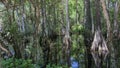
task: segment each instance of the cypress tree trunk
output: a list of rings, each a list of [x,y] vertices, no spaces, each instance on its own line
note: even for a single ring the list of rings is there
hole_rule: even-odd
[[[70,55],[71,42],[70,33],[69,35],[70,27],[69,15],[69,11],[68,7],[69,9],[68,4],[68,0],[65,1],[65,6],[66,20],[66,30],[65,35],[63,41],[63,43],[65,47],[65,59],[67,63],[68,67],[70,67],[71,66]]]

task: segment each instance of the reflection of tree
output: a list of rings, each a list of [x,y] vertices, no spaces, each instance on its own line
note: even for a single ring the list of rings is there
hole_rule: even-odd
[[[102,66],[103,61],[105,60],[107,55],[108,55],[108,52],[101,51],[103,52],[99,53],[101,52],[91,52],[92,55],[96,66],[97,68],[101,68]]]
[[[95,11],[96,9],[95,14],[96,14],[95,17],[96,15],[95,21],[96,25],[95,26],[96,29],[94,37],[91,48],[92,55],[93,57],[97,68],[101,68],[102,66],[103,59],[104,61],[108,53],[109,52],[107,47],[106,42],[102,34],[102,32],[101,28],[102,30],[101,19],[100,5],[101,7],[100,2],[99,0],[95,0]]]
[[[96,66],[99,68],[101,64],[101,59],[99,58],[99,54],[96,52],[91,52],[92,55]]]
[[[99,68],[101,68],[103,60],[104,61],[105,60],[108,53],[109,52],[105,41],[100,31],[98,29],[95,33],[94,39],[92,43],[91,50],[92,55],[94,59],[96,67]]]

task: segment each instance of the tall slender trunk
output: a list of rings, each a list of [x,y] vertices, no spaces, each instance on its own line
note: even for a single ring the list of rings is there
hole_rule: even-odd
[[[116,0],[114,3],[114,21],[113,34],[113,42],[114,46],[112,46],[117,49],[115,49],[114,50],[115,56],[114,61],[115,59],[114,64],[114,66],[115,64],[117,68],[117,60],[118,56],[117,56],[119,53],[119,46],[118,48],[119,41],[119,36],[118,38],[119,34],[119,28],[118,19],[118,15],[119,5],[118,0]],[[117,47],[117,48],[116,48],[116,47]]]
[[[41,11],[42,17],[41,15],[42,20],[41,18],[42,28],[42,43],[43,51],[44,55],[43,53],[44,65],[42,66],[46,67],[46,66],[49,62],[49,55],[50,49],[48,39],[48,28],[47,30],[48,26],[47,28],[47,23],[46,10],[47,12],[46,7],[46,1],[45,0],[41,0]]]
[[[96,16],[95,14],[96,18],[95,20],[96,26],[96,28],[95,26],[96,30],[101,30],[101,20],[100,7],[100,1],[99,0],[95,0],[95,9],[96,11],[95,12]]]
[[[119,7],[118,2],[117,0],[114,4],[114,28],[113,32],[115,36],[118,36],[118,26],[119,28],[118,19],[118,13]]]
[[[68,4],[68,0],[65,1],[65,6],[66,20],[66,31],[65,36],[63,41],[65,48],[65,52],[66,56],[64,57],[66,57],[66,61],[69,68],[71,66],[70,55],[70,50],[71,44],[71,40],[69,32],[70,30],[70,26],[69,15],[69,11],[68,7],[69,9]]]
[[[113,46],[113,39],[112,41],[113,38],[112,29],[110,20],[107,10],[104,0],[100,0],[103,11],[103,14],[106,21],[107,27],[107,44],[110,51],[110,59],[108,60],[113,59],[114,61],[115,62],[111,61],[111,66],[112,68],[116,68],[115,61],[115,50]]]
[[[92,62],[92,58],[91,60],[92,56],[90,52],[90,50],[91,44],[90,46],[92,39],[91,41],[92,36],[91,35],[92,26],[91,22],[92,24],[91,19],[91,12],[90,8],[91,8],[90,4],[90,0],[86,0],[84,1],[85,9],[85,18],[84,25],[85,23],[85,28],[88,32],[89,29],[89,33],[85,33],[84,37],[85,39],[86,52],[86,56],[87,60],[86,58],[86,63],[85,67],[87,68],[91,68]]]

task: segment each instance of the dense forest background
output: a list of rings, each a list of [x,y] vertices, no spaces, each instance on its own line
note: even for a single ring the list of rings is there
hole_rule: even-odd
[[[71,68],[119,68],[120,66],[120,49],[119,51],[120,45],[120,0],[0,0],[0,68]]]

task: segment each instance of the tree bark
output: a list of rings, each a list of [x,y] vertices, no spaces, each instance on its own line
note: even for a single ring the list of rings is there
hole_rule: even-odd
[[[90,50],[91,44],[90,46],[92,39],[91,41],[92,36],[91,33],[92,35],[91,29],[92,31],[92,27],[91,16],[91,12],[90,8],[91,8],[90,4],[90,0],[86,0],[84,1],[85,9],[85,18],[84,23],[86,31],[85,32],[89,31],[87,32],[89,33],[85,33],[84,36],[85,40],[83,41],[85,41],[86,51],[86,62],[85,67],[87,68],[91,68],[92,64],[92,58],[91,60],[92,56],[90,52]]]
[[[70,26],[69,15],[69,11],[68,7],[69,9],[68,4],[68,0],[65,1],[65,6],[66,20],[66,31],[63,41],[65,47],[66,61],[69,68],[71,66],[70,55],[70,50],[71,44],[71,40],[69,32],[70,30]]]

